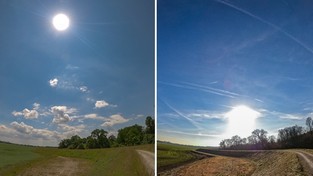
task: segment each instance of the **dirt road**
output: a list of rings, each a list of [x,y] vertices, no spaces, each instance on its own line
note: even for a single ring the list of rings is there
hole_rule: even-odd
[[[300,159],[300,161],[305,171],[308,175],[313,175],[313,154],[309,153],[305,151],[299,150],[300,151],[295,151],[299,157]]]
[[[152,175],[154,175],[155,169],[154,170],[155,166],[155,158],[154,153],[142,150],[137,150],[138,153],[141,157],[142,158],[145,165],[149,174]]]
[[[49,176],[72,176],[85,175],[88,170],[88,164],[86,161],[78,159],[59,156],[57,157],[49,160],[34,166],[32,166],[19,175],[20,176],[44,176],[42,175]]]

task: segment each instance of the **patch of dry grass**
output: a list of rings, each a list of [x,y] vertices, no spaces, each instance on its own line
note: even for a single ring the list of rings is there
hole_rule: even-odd
[[[250,157],[255,162],[257,167],[253,175],[254,176],[263,176],[265,175],[270,176],[300,176],[304,175],[302,169],[302,167],[296,154],[292,152],[272,151],[266,151],[268,152],[256,153]]]
[[[218,157],[207,158],[202,160],[197,161],[191,164],[187,165],[178,171],[177,174],[179,176],[196,176],[200,175],[213,176],[219,175],[236,176],[247,176],[252,174],[255,169],[255,166],[253,162],[246,159],[236,158],[226,157],[222,157],[218,156]]]

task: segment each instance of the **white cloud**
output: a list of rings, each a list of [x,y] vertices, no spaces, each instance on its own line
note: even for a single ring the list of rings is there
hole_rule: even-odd
[[[0,128],[1,138],[2,136],[11,137],[12,138],[13,134],[14,136],[16,132],[14,132],[16,131],[12,129],[7,127],[8,126],[2,125],[0,123]]]
[[[284,119],[299,120],[303,119],[304,118],[298,115],[288,114],[283,114],[279,116],[280,118]]]
[[[103,100],[99,100],[101,101],[96,101],[95,106],[95,108],[103,108],[109,105],[110,104]]]
[[[27,119],[33,119],[38,118],[38,112],[35,110],[28,110],[26,107],[23,111],[24,117]]]
[[[14,129],[19,132],[23,134],[30,135],[30,136],[35,138],[52,139],[50,138],[60,139],[60,134],[55,131],[51,131],[46,129],[37,129],[32,126],[28,125],[23,122],[19,123],[15,121],[10,124],[13,128]]]
[[[208,111],[202,111],[200,110],[186,115],[190,118],[191,118],[195,117],[203,119],[222,119],[226,118],[225,113],[212,112]]]
[[[268,115],[281,118],[282,119],[298,120],[306,119],[304,118],[308,115],[292,114],[285,113],[274,111],[270,111],[265,109],[261,109],[262,112],[266,115]]]
[[[56,78],[49,80],[49,83],[51,87],[56,87],[58,83],[58,79]]]
[[[59,124],[58,126],[64,131],[63,134],[62,138],[63,137],[64,138],[68,138],[75,135],[79,135],[79,133],[85,130],[85,125],[69,126],[71,125],[63,124]]]
[[[99,116],[96,114],[88,114],[84,116],[86,120],[87,119],[92,119],[101,120],[105,120],[105,118],[101,116]]]
[[[30,110],[26,108],[21,112],[14,111],[13,110],[12,115],[17,116],[24,116],[25,119],[34,119],[38,118],[39,114],[37,110],[33,109],[34,110]]]
[[[66,68],[68,70],[76,70],[80,68],[77,66],[71,65],[67,65]]]
[[[38,110],[40,108],[40,104],[35,102],[33,105],[33,108],[34,110]]]
[[[143,114],[139,114],[135,117],[140,118],[144,117],[144,115]]]
[[[90,97],[86,98],[86,101],[90,102],[94,102],[96,101],[92,98],[88,98]]]
[[[21,112],[13,111],[12,114],[14,116],[23,116],[23,112]]]
[[[23,122],[19,123],[15,121],[10,124],[16,131],[26,134],[31,134],[34,128],[31,126],[24,124]]]
[[[78,89],[82,92],[87,92],[88,90],[87,86],[82,86]]]
[[[111,115],[110,117],[105,119],[105,122],[100,126],[113,126],[117,124],[124,123],[129,121],[129,119],[125,119],[124,117],[119,114],[114,114],[116,115]]]
[[[80,132],[85,129],[85,125],[72,126],[65,124],[59,124],[58,126],[64,131],[79,131]]]
[[[69,108],[66,106],[53,106],[52,108],[51,106],[50,112],[54,115],[53,122],[53,123],[57,123],[56,124],[69,122],[71,119],[70,115],[76,113],[77,111],[77,109],[73,108]]]

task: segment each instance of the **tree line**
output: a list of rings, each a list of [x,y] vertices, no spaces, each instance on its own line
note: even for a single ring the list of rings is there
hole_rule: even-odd
[[[119,130],[117,137],[113,135],[108,136],[108,132],[102,129],[97,129],[93,130],[89,136],[85,138],[81,138],[79,135],[75,135],[70,138],[61,140],[59,144],[59,148],[80,149],[85,149],[106,148],[124,146],[130,146],[144,144],[153,144],[155,140],[155,124],[154,120],[149,116],[147,116],[145,122],[146,127],[141,126],[136,124],[132,126],[126,127]]]
[[[249,137],[245,138],[241,138],[240,136],[236,135],[228,139],[223,140],[219,143],[220,149],[246,150],[255,150],[278,149],[301,148],[313,148],[313,120],[310,116],[306,120],[306,128],[301,126],[296,125],[279,129],[277,137],[273,135],[268,136],[268,132],[263,129],[257,129],[253,131]]]

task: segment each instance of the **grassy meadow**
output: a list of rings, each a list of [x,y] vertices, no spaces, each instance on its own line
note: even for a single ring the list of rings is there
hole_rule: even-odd
[[[51,159],[55,158],[59,156],[76,158],[81,159],[86,161],[90,170],[88,175],[97,176],[104,175],[147,175],[145,168],[139,156],[136,151],[137,149],[149,151],[154,152],[154,144],[136,146],[128,147],[124,147],[101,149],[88,149],[84,150],[74,149],[62,149],[46,147],[35,147],[12,144],[0,143],[0,175],[8,176],[15,175],[32,166],[41,165],[47,163]]]
[[[157,147],[157,166],[158,168],[171,165],[175,165],[186,162],[187,161],[196,159],[196,156],[192,154],[192,152],[190,151],[197,149],[197,147],[187,146],[172,144],[168,143],[164,143],[158,142]]]

